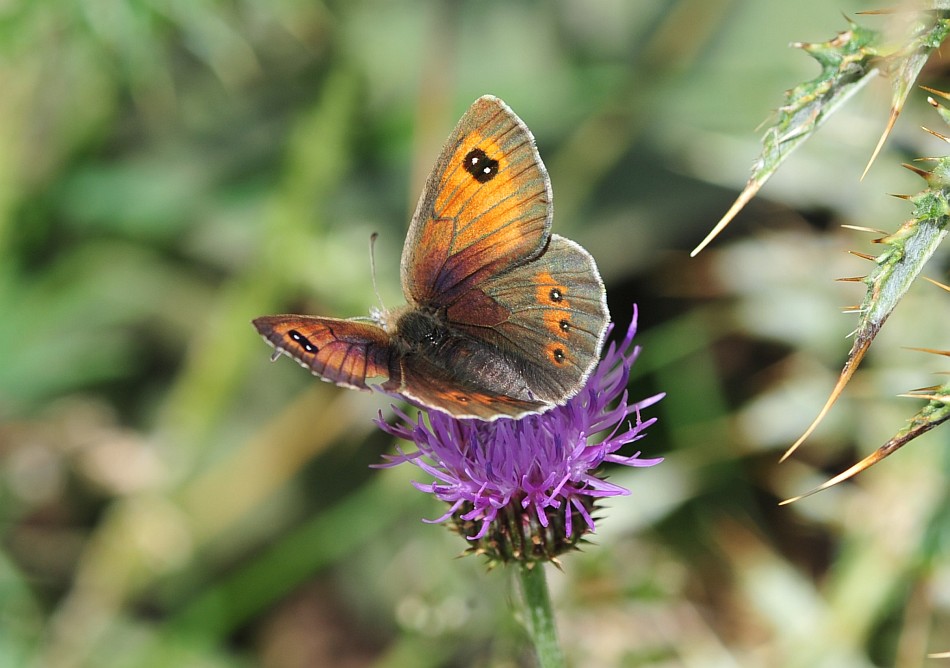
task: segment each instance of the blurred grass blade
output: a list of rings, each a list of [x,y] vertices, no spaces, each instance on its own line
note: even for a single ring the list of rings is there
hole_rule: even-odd
[[[875,241],[887,246],[886,250],[874,259],[876,266],[864,280],[868,288],[862,304],[857,311],[860,315],[858,328],[854,332],[855,340],[835,387],[819,414],[802,435],[783,455],[782,461],[789,456],[806,440],[829,411],[854,373],[883,324],[906,293],[947,234],[947,226],[950,221],[950,157],[936,159],[936,165],[929,171],[909,165],[904,165],[926,180],[928,188],[914,196],[906,198],[914,204],[913,217],[907,221],[894,233]],[[931,132],[949,143],[950,139]]]
[[[251,561],[200,590],[194,599],[172,614],[166,622],[166,629],[173,634],[200,631],[201,636],[219,638],[233,632],[243,624],[318,572],[354,553],[379,536],[381,532],[414,509],[421,514],[424,500],[410,495],[392,493],[390,478],[379,476],[367,484],[347,495],[337,504],[318,514],[265,550]]]
[[[909,397],[929,399],[929,403],[911,419],[909,423],[876,451],[838,475],[830,479],[818,487],[804,494],[782,501],[779,505],[787,505],[835,485],[854,476],[886,458],[915,438],[929,431],[950,418],[950,381],[942,386],[903,395]],[[949,354],[936,350],[941,354]]]
[[[921,70],[935,49],[939,47],[950,33],[950,12],[944,11],[936,12],[936,17],[930,12],[922,12],[919,20],[913,29],[911,39],[903,49],[886,57],[885,62],[881,66],[891,78],[893,87],[893,97],[888,122],[862,174],[862,180],[878,155],[903,108],[910,90]]]
[[[790,154],[814,133],[829,116],[878,72],[874,62],[881,33],[850,22],[849,29],[822,43],[792,43],[794,47],[800,48],[817,60],[822,69],[818,77],[786,91],[785,103],[779,108],[776,120],[763,137],[763,151],[753,166],[752,175],[736,201],[702,242],[690,254],[695,256],[718,235],[744,206],[761,188]]]
[[[360,85],[359,79],[346,67],[331,72],[321,86],[321,95],[294,121],[279,183],[268,206],[263,227],[266,241],[244,276],[233,281],[220,290],[190,348],[186,362],[165,400],[161,420],[172,442],[183,452],[197,453],[215,426],[222,419],[237,388],[236,378],[243,374],[246,361],[251,354],[259,354],[259,338],[234,333],[249,329],[248,319],[276,302],[279,288],[288,281],[287,275],[305,264],[310,246],[305,242],[324,224],[320,209],[314,212],[314,202],[321,202],[347,174]]]

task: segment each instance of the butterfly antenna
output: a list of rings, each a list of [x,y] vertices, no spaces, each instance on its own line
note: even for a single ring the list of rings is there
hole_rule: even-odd
[[[378,289],[376,274],[375,249],[375,244],[379,235],[378,232],[373,232],[370,237],[370,258],[372,282],[375,294],[379,303],[379,306],[382,312],[387,311],[380,296]]]

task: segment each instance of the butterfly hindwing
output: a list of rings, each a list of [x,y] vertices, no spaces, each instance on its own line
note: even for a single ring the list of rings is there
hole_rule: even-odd
[[[604,287],[592,257],[577,243],[553,234],[547,249],[537,259],[490,279],[479,286],[478,290],[507,313],[505,320],[487,325],[465,307],[467,301],[464,297],[447,310],[447,318],[452,327],[481,340],[510,356],[522,361],[523,375],[535,396],[553,403],[573,394],[582,386],[599,356],[609,318]]]
[[[475,418],[485,420],[493,420],[499,417],[520,417],[530,413],[535,413],[549,407],[549,402],[514,397],[504,390],[494,391],[487,389],[480,383],[470,383],[463,372],[460,377],[458,368],[450,372],[423,357],[406,358],[403,370],[404,385],[400,392],[415,403],[440,410],[460,418]]]
[[[299,315],[277,315],[256,318],[253,322],[259,333],[280,353],[286,354],[316,375],[337,385],[358,389],[368,389],[367,380],[389,381],[387,385],[398,384],[399,367],[394,358],[387,333],[377,325],[366,322]]]

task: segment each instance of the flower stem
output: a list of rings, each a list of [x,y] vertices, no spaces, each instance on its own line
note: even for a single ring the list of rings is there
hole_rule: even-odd
[[[540,563],[522,564],[518,567],[523,596],[522,599],[527,629],[535,646],[540,668],[565,668],[565,659],[557,638],[556,626],[544,569]]]

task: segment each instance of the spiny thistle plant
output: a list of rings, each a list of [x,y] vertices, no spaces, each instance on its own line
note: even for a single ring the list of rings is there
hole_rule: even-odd
[[[691,255],[699,253],[735,216],[752,199],[794,149],[812,137],[820,126],[854,94],[877,74],[891,78],[893,95],[889,119],[864,172],[868,171],[894,125],[923,66],[950,33],[950,1],[938,0],[931,7],[914,12],[903,46],[885,47],[882,33],[849,20],[849,28],[825,43],[793,43],[817,60],[822,69],[819,76],[786,92],[786,98],[763,139],[763,151],[753,166],[752,174],[737,200]],[[873,240],[885,250],[876,256],[857,252],[853,253],[875,263],[868,275],[838,280],[863,282],[868,288],[861,304],[846,310],[858,313],[859,323],[853,334],[854,342],[834,388],[815,420],[783,456],[783,460],[805,441],[831,409],[860,365],[878,332],[946,236],[950,219],[950,156],[925,159],[933,164],[929,170],[904,165],[925,179],[927,188],[915,195],[898,195],[914,205],[912,216],[894,232]],[[788,503],[841,482],[879,462],[910,441],[950,418],[950,382],[904,394],[928,402],[910,421],[874,453],[812,491],[784,502]],[[932,97],[927,99],[944,121],[950,126],[950,112]],[[950,350],[917,349],[950,357]],[[950,137],[928,129],[934,135],[950,144]],[[881,10],[869,14],[897,14],[898,10]],[[949,100],[949,95],[928,89],[932,93]],[[853,228],[873,232],[870,228]],[[947,286],[931,281],[947,290]]]

